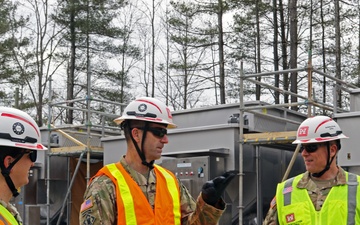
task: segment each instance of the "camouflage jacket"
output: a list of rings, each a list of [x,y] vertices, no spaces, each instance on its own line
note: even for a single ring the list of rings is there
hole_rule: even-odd
[[[309,172],[305,172],[302,178],[297,185],[298,188],[305,188],[307,189],[312,202],[314,206],[317,211],[321,210],[321,208],[328,194],[333,186],[342,185],[346,184],[346,175],[344,170],[339,166],[339,171],[337,175],[334,179],[330,180],[322,181],[314,181],[310,176]],[[277,210],[276,205],[276,201],[275,196],[270,205],[270,208],[263,222],[263,225],[278,225]]]
[[[80,225],[117,225],[117,211],[115,187],[111,179],[106,176],[98,176],[100,177],[95,177],[89,185],[84,195],[84,202],[81,207],[79,217]],[[196,202],[190,194],[184,185],[179,182],[180,186],[181,204],[181,209],[182,225],[212,225],[216,225],[224,210],[216,208],[204,202],[200,194]],[[149,203],[154,210],[154,206],[156,191],[156,179],[154,170],[151,170],[147,178],[130,167],[123,158],[119,161],[126,170],[141,188]]]

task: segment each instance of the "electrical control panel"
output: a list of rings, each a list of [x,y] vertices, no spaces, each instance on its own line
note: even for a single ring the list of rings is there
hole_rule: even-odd
[[[222,174],[225,170],[225,163],[223,157],[213,156],[196,156],[198,157],[175,158],[167,159],[163,159],[162,164],[163,167],[166,168],[175,174],[179,179],[182,183],[189,191],[192,196],[196,199],[200,192],[202,187],[205,182],[214,178]]]

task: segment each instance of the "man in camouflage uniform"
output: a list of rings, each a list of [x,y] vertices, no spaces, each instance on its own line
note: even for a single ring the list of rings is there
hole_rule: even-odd
[[[220,197],[229,183],[234,177],[236,173],[231,171],[204,184],[202,192],[195,201],[186,188],[171,172],[153,163],[161,157],[162,149],[168,141],[166,128],[175,128],[170,111],[163,103],[153,98],[142,97],[132,102],[125,109],[123,115],[115,120],[123,128],[128,147],[126,155],[122,157],[116,167],[107,166],[99,171],[91,181],[84,195],[84,201],[81,206],[79,218],[81,225],[95,225],[144,224],[188,224],[206,224],[210,225],[217,224],[225,208],[225,204]],[[168,181],[175,181],[176,187],[175,189],[163,182],[171,194],[179,198],[170,198],[170,207],[166,204],[159,206],[158,199],[163,197],[164,187],[160,187],[160,176],[167,173]],[[138,214],[137,209],[143,208],[144,212],[149,204],[151,214]],[[142,193],[134,197],[133,190],[139,187]],[[129,183],[129,191],[124,191],[127,187],[123,183]],[[135,203],[140,199],[144,199],[139,206]],[[129,222],[132,215],[135,222]],[[133,202],[128,202],[129,197],[133,199]],[[134,180],[136,187],[131,186]],[[164,213],[164,208],[170,208]],[[123,176],[119,176],[118,169]],[[133,196],[125,196],[129,193]],[[130,204],[134,207],[126,207]],[[130,175],[128,181],[127,174]]]
[[[292,143],[297,144],[302,144],[301,149],[301,154],[304,160],[307,171],[278,185],[276,195],[270,204],[270,208],[262,225],[294,224],[325,224],[327,225],[332,224],[336,225],[341,224],[359,224],[360,220],[359,209],[360,209],[359,200],[359,176],[345,171],[337,165],[336,156],[341,147],[340,139],[347,138],[342,132],[337,123],[327,116],[317,116],[306,119],[299,127],[297,133],[297,139]]]

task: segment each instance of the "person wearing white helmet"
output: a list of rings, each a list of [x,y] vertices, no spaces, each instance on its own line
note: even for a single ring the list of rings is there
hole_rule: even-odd
[[[293,144],[302,144],[300,149],[306,168],[306,172],[289,179],[279,184],[276,190],[276,194],[270,205],[270,208],[262,225],[305,224],[309,225],[316,224],[336,225],[341,224],[360,224],[360,176],[347,172],[338,165],[336,158],[341,146],[340,140],[344,138],[348,138],[342,131],[338,124],[332,118],[325,116],[317,116],[306,119],[300,126],[297,131],[297,137]]]
[[[178,127],[173,122],[172,115],[167,106],[157,99],[146,97],[142,97],[131,102],[125,109],[121,117],[115,119],[114,121],[121,126],[124,131],[127,144],[127,153],[116,163],[106,165],[91,179],[84,195],[84,201],[80,208],[79,221],[81,225],[123,225],[127,224],[136,225],[158,225],[162,224],[171,225],[179,225],[202,224],[213,225],[217,224],[225,208],[225,204],[221,197],[226,187],[236,175],[235,171],[230,171],[204,184],[202,192],[196,202],[186,188],[172,172],[154,163],[155,160],[160,159],[164,145],[168,143],[167,129]]]
[[[29,182],[28,175],[30,169],[36,160],[37,156],[37,151],[47,150],[47,148],[41,144],[41,136],[39,128],[35,121],[26,113],[18,109],[6,107],[0,107],[0,161],[0,167],[2,176],[0,176],[0,224],[13,225],[22,224],[22,220],[16,208],[9,203],[12,197],[15,197],[19,195],[18,189],[25,185]]]

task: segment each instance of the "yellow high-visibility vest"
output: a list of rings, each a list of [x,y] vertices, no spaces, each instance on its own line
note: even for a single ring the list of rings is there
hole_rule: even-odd
[[[278,184],[276,195],[276,199],[278,219],[280,225],[292,224],[295,225],[351,225],[360,224],[360,184],[359,186],[360,179],[357,175],[346,172],[347,185],[339,185],[332,187],[326,198],[326,199],[320,211],[316,211],[306,188],[300,189],[296,187],[303,175],[302,174]]]
[[[104,174],[112,180],[116,187],[117,209],[118,214],[117,217],[117,225],[158,225],[162,224],[173,225],[181,225],[180,196],[180,191],[178,182],[175,176],[169,171],[157,165],[154,165],[154,169],[156,176],[156,185],[155,208],[153,210],[142,191],[138,185],[125,170],[119,162],[104,166],[95,176],[99,176]]]
[[[17,225],[19,224],[15,218],[4,206],[0,204],[0,225]]]

